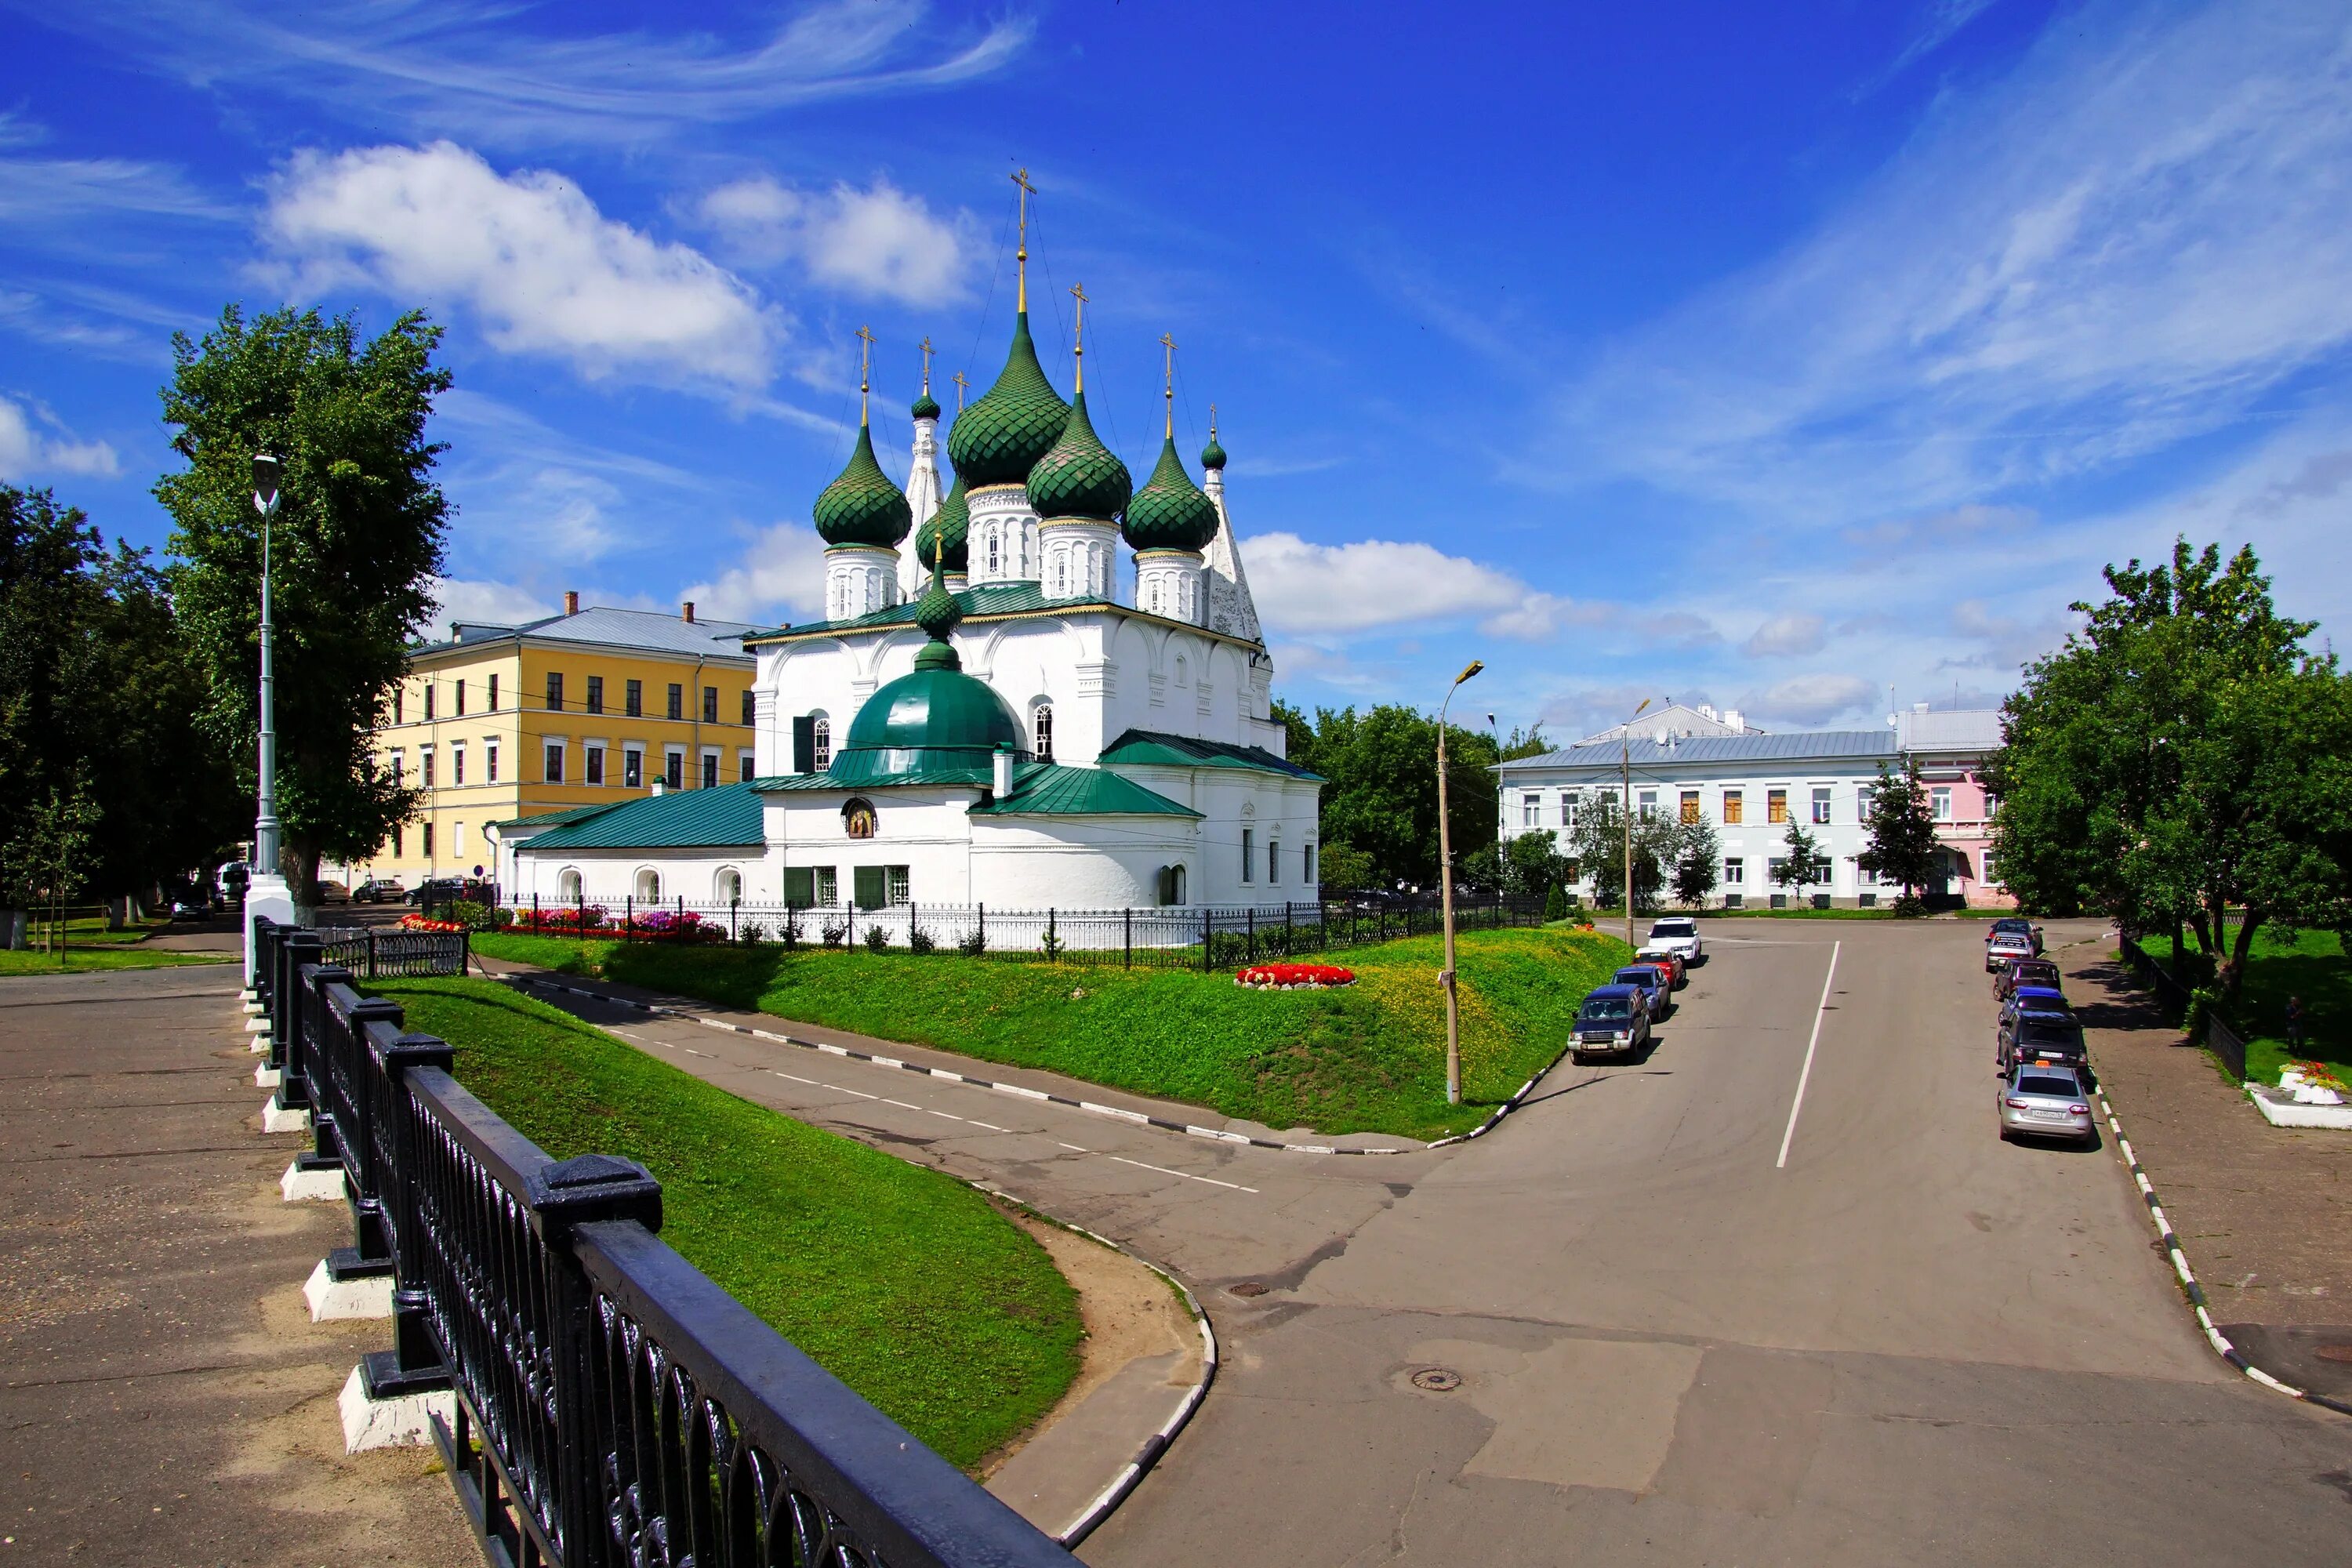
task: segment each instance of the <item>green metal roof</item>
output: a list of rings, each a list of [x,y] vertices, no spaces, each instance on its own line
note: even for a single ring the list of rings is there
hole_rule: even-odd
[[[1069,407],[1054,389],[1038,362],[1025,310],[1018,314],[1006,364],[991,389],[961,412],[950,427],[947,448],[955,469],[973,490],[992,484],[1024,484],[1032,467],[1054,446],[1068,416]]]
[[[999,581],[971,586],[952,595],[965,620],[984,616],[1046,611],[1060,613],[1090,606],[1082,602],[1047,601],[1036,581]],[[834,621],[800,624],[746,638],[748,643],[915,624],[919,603],[902,603],[855,617]],[[1102,607],[1118,607],[1103,601]]]
[[[851,457],[843,472],[822,491],[812,510],[815,530],[829,546],[866,546],[895,547],[904,539],[911,522],[911,510],[903,491],[881,470],[873,450],[869,427],[861,424]]]
[[[607,811],[617,809],[625,801],[585,805],[491,822],[484,825],[503,830],[520,827],[547,828],[585,819]]]
[[[1158,816],[1199,818],[1202,814],[1116,773],[1098,768],[1034,763],[1017,765],[1011,795],[971,808],[971,815],[1010,816]]]
[[[992,763],[969,763],[932,760],[919,768],[862,782],[847,782],[826,772],[764,776],[753,780],[749,787],[762,793],[835,792],[846,794],[911,785],[988,787],[992,778]]]
[[[673,791],[599,810],[592,816],[552,828],[530,839],[532,852],[571,848],[636,848],[650,849],[764,847],[765,840],[761,797],[751,784],[738,784],[713,788]]]
[[[1236,745],[1131,728],[1118,736],[1101,754],[1102,763],[1136,765],[1207,766],[1254,769],[1320,783],[1322,776],[1259,747]]]

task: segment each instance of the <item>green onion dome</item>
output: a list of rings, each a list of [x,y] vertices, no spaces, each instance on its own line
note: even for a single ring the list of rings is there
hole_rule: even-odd
[[[868,427],[861,423],[853,454],[843,472],[819,495],[812,514],[816,530],[828,546],[874,546],[894,548],[904,539],[911,524],[911,510],[903,491],[882,471],[875,457]]]
[[[1067,419],[1069,407],[1050,384],[1038,361],[1024,310],[1016,317],[1016,328],[1005,366],[991,389],[960,414],[949,433],[949,456],[959,475],[973,491],[991,485],[1024,483],[1033,467],[1054,447]]]
[[[1199,457],[1204,470],[1221,470],[1226,466],[1227,456],[1213,432]]]
[[[1022,730],[1010,706],[989,685],[964,673],[948,636],[961,620],[961,609],[936,574],[917,608],[916,621],[933,639],[918,654],[914,671],[881,687],[860,708],[826,772],[833,782],[850,785],[878,784],[952,771],[979,782],[988,778],[998,749],[1024,750]]]
[[[1125,511],[1123,534],[1129,546],[1138,551],[1161,549],[1200,552],[1216,536],[1220,520],[1213,503],[1194,485],[1182,467],[1171,436],[1165,439],[1162,451],[1150,480],[1130,500]]]
[[[1132,477],[1124,463],[1103,445],[1090,423],[1083,390],[1078,391],[1061,437],[1029,472],[1026,495],[1042,520],[1070,519],[1112,522],[1128,504],[1133,490]]]
[[[968,570],[967,543],[969,519],[966,488],[959,475],[938,510],[919,528],[915,540],[919,561],[928,569],[936,563],[947,574],[963,575]]]
[[[915,419],[936,419],[940,416],[941,407],[927,389],[920,393],[910,408],[910,416]]]

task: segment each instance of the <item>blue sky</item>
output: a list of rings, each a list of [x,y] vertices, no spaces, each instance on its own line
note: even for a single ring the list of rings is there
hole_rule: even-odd
[[[2334,626],[2352,606],[2343,543],[2352,472],[2352,16],[2340,4],[2137,5],[1961,0],[1483,11],[1411,6],[927,5],[912,0],[673,8],[381,0],[335,8],[203,0],[0,4],[0,479],[53,486],[114,534],[161,545],[168,528],[148,489],[169,459],[156,404],[174,328],[200,333],[225,300],[355,310],[371,328],[417,304],[446,325],[450,614],[516,616],[584,597],[772,621],[815,618],[822,574],[806,516],[855,429],[857,327],[877,335],[877,440],[902,473],[920,339],[982,389],[1000,366],[1012,317],[1012,169],[1040,186],[1032,245],[1036,330],[1066,392],[1070,284],[1088,290],[1088,391],[1097,426],[1141,475],[1158,445],[1162,331],[1179,341],[1177,419],[1188,460],[1218,405],[1233,513],[1288,700],[1433,702],[1466,658],[1489,667],[1463,706],[1572,737],[1655,695],[1736,707],[1769,728],[1881,722],[1887,700],[1987,703],[2060,637],[2105,561],[2164,552],[2174,532],[2257,545],[2289,610]]]

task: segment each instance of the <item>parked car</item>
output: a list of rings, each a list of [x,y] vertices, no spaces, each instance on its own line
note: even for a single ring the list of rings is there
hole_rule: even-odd
[[[463,885],[457,879],[426,879],[405,895],[405,901],[411,904],[424,905],[428,903],[435,904],[456,900],[463,896]]]
[[[2031,933],[1997,931],[1987,937],[1985,952],[1985,968],[1988,973],[1994,973],[2004,961],[2031,959],[2038,956],[2038,946]]]
[[[174,899],[170,909],[173,919],[198,920],[207,918],[213,911],[210,898],[202,892],[190,892]]]
[[[352,895],[347,886],[341,882],[322,879],[318,886],[318,902],[322,905],[352,902]]]
[[[2014,1039],[2021,1019],[2051,1018],[2074,1023],[2071,1009],[2063,994],[2049,987],[2021,986],[2001,1005],[1996,1026],[1997,1058],[2006,1067],[2010,1044]]]
[[[1994,993],[1997,1000],[2005,1001],[2011,991],[2021,985],[2041,985],[2054,989],[2062,988],[2063,977],[2054,962],[2040,958],[2010,959],[1998,968],[1994,981]]]
[[[1645,944],[1636,953],[1637,961],[1659,965],[1668,970],[1671,987],[1678,989],[1686,983],[1686,967],[1684,960],[1678,952],[1654,944]]]
[[[1596,987],[1583,999],[1571,1032],[1571,1056],[1578,1063],[1601,1055],[1629,1056],[1646,1048],[1650,1041],[1650,993],[1638,984],[1612,984]]]
[[[2020,917],[2003,917],[1993,921],[1988,932],[1988,940],[1994,936],[2005,934],[2021,934],[2031,941],[2032,956],[2040,956],[2043,950],[2043,930],[2029,920]]]
[[[1617,969],[1612,978],[1612,984],[1636,985],[1644,989],[1647,999],[1650,1016],[1654,1021],[1664,1016],[1673,1005],[1671,994],[1672,983],[1670,968],[1656,964],[1643,963]]]
[[[1685,917],[1668,917],[1654,921],[1646,938],[1644,950],[1659,948],[1675,952],[1686,966],[1696,965],[1704,961],[1702,942],[1695,920]]]
[[[2012,1026],[2000,1037],[1998,1058],[2003,1070],[2038,1062],[2087,1069],[2087,1049],[2081,1026],[2071,1015],[2030,1012],[2019,1014]]]
[[[2074,1142],[2094,1142],[2097,1136],[2085,1086],[2077,1071],[2068,1067],[2026,1062],[2006,1074],[1997,1095],[1997,1117],[2000,1135],[2005,1142],[2020,1136],[2063,1139]]]
[[[398,902],[404,900],[405,891],[398,879],[371,879],[362,882],[352,892],[352,900],[356,903]]]

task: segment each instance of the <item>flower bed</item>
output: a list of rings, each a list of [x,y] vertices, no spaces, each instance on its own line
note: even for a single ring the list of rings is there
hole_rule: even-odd
[[[1235,984],[1260,989],[1327,988],[1351,984],[1356,977],[1353,972],[1341,966],[1319,963],[1279,963],[1249,966],[1235,972]]]
[[[399,929],[410,931],[445,933],[461,932],[470,929],[464,923],[436,919],[421,914],[407,914],[399,921]]]

